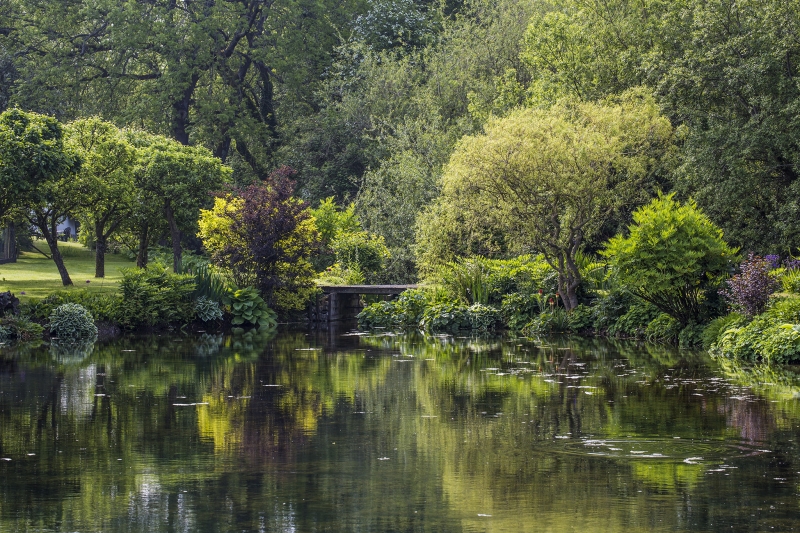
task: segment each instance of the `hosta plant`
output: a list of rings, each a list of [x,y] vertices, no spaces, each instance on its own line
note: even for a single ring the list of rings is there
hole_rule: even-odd
[[[97,335],[97,330],[91,313],[84,307],[79,304],[71,303],[67,303],[61,305],[54,310],[50,316],[50,333],[56,337],[67,338],[90,338]]]
[[[231,323],[236,326],[243,325],[253,325],[259,327],[269,328],[277,326],[277,316],[275,312],[268,307],[266,303],[255,288],[251,287],[247,287],[243,289],[229,290],[223,301],[223,303],[229,307],[230,312],[233,317]]]
[[[204,322],[210,322],[223,318],[223,313],[218,302],[204,296],[200,296],[195,303],[195,314],[196,318]]]

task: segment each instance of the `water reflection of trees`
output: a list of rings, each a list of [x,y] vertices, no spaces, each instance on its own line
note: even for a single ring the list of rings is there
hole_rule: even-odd
[[[190,529],[210,520],[219,529],[240,529],[242,521],[314,529],[313,516],[336,516],[345,524],[357,514],[374,529],[415,529],[414,513],[424,501],[441,506],[440,522],[460,516],[465,528],[478,527],[476,513],[495,514],[494,527],[520,531],[547,528],[533,516],[546,510],[548,516],[581,516],[571,526],[592,529],[646,529],[651,518],[614,504],[646,488],[681,497],[664,500],[664,506],[683,505],[704,481],[705,465],[684,464],[671,441],[661,443],[664,460],[600,459],[588,456],[579,437],[614,439],[668,437],[724,439],[736,430],[744,441],[764,441],[780,426],[798,418],[796,412],[775,417],[768,403],[738,402],[697,387],[705,374],[702,356],[648,347],[571,339],[513,340],[388,335],[331,339],[296,333],[271,336],[142,337],[126,344],[100,344],[83,359],[53,361],[46,351],[0,357],[1,455],[15,457],[14,491],[3,497],[0,524],[14,524],[10,509],[26,509],[28,523],[94,524],[93,518],[102,515],[146,529],[153,519]],[[34,507],[29,496],[49,493],[54,501],[70,496],[69,505]],[[64,479],[62,487],[45,487],[36,471]],[[229,511],[210,512],[224,499]],[[269,503],[280,495],[290,506]],[[350,448],[332,444],[350,438]],[[747,488],[731,500],[749,497]],[[36,463],[22,458],[37,452]]]

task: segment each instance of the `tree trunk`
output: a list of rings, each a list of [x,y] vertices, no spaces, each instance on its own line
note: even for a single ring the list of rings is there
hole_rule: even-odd
[[[149,237],[148,233],[149,229],[147,223],[143,223],[140,229],[139,240],[139,245],[137,255],[137,268],[146,268],[148,263],[148,245]]]
[[[193,74],[190,79],[188,84],[181,97],[181,99],[173,103],[173,135],[176,140],[184,145],[189,145],[189,136],[188,129],[190,122],[190,111],[193,93],[197,85],[199,78],[199,74]]]
[[[578,306],[577,290],[577,284],[571,281],[565,276],[559,273],[557,287],[558,285],[559,296],[564,306],[565,310],[569,312]]]
[[[177,273],[181,272],[182,261],[181,232],[177,224],[174,213],[174,212],[168,200],[165,206],[165,216],[168,222],[170,231],[173,253],[173,272]]]
[[[103,224],[100,222],[95,222],[96,257],[95,266],[95,278],[104,278],[105,274],[104,269],[104,265],[107,242],[104,232]]]
[[[64,264],[63,258],[58,247],[56,224],[54,222],[48,227],[47,223],[42,220],[42,223],[37,225],[42,232],[50,249],[52,258],[57,268],[64,286],[69,286],[73,284]]]

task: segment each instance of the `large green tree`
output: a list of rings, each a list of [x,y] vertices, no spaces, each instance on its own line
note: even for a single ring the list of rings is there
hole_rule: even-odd
[[[177,272],[181,270],[182,256],[182,233],[195,234],[197,222],[201,208],[212,203],[210,193],[221,188],[230,176],[230,169],[203,147],[186,146],[165,137],[138,132],[132,132],[129,137],[137,152],[134,173],[135,184],[139,191],[138,201],[143,204],[142,209],[151,215],[159,213],[167,223],[173,251],[173,269]],[[147,236],[151,224],[145,216],[140,230],[144,236],[145,246],[148,241]]]
[[[64,285],[72,284],[58,247],[56,228],[59,222],[84,202],[83,183],[75,177],[80,164],[80,158],[64,144],[63,128],[55,118],[11,108],[0,115],[0,217],[5,216],[11,208],[19,208],[21,214],[42,233],[47,243]]]
[[[520,242],[541,253],[558,273],[558,288],[567,311],[577,306],[577,289],[582,279],[575,257],[609,217],[619,210],[649,198],[648,181],[664,153],[671,145],[673,130],[668,120],[661,116],[652,97],[641,91],[634,91],[602,104],[560,104],[548,109],[522,109],[488,123],[484,134],[466,137],[460,142],[445,171],[441,201],[447,207],[475,212],[495,211],[506,232]]]
[[[164,134],[184,144],[203,144],[224,160],[233,156],[252,176],[266,177],[280,122],[279,100],[283,100],[283,117],[306,114],[314,107],[314,90],[330,60],[338,26],[342,26],[362,10],[362,0],[335,2],[328,0],[226,0],[198,2],[178,2],[174,0],[152,0],[39,2],[35,0],[9,0],[9,27],[4,30],[17,75],[11,100],[30,108],[49,111],[66,119],[95,114]]]
[[[800,59],[800,5],[792,1],[726,0],[665,2],[658,0],[557,0],[549,12],[534,16],[526,36],[523,58],[531,71],[532,81],[525,89],[532,104],[550,103],[565,94],[591,101],[642,83],[651,87],[663,110],[676,126],[685,126],[683,161],[675,175],[675,187],[685,196],[693,196],[710,217],[724,229],[729,240],[746,248],[764,251],[794,249],[800,246],[800,231],[795,223],[800,212],[800,155],[798,109],[800,98],[797,64]]]
[[[135,186],[132,172],[135,159],[135,151],[122,132],[112,124],[96,118],[89,118],[75,121],[67,125],[67,144],[81,157],[83,162],[79,176],[85,188],[85,203],[78,213],[83,223],[91,227],[94,236],[96,258],[95,277],[104,278],[105,255],[108,239],[117,232],[132,215],[135,210]]]

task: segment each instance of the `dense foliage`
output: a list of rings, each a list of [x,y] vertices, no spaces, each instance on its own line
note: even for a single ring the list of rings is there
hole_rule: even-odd
[[[739,312],[751,318],[764,311],[768,303],[770,295],[778,289],[780,284],[776,278],[771,275],[772,265],[767,259],[756,255],[750,254],[740,267],[740,272],[734,275],[726,281],[725,286],[721,292],[728,302],[732,310]]]
[[[186,323],[194,317],[195,305],[191,297],[196,289],[192,275],[176,274],[167,271],[163,265],[154,264],[144,268],[136,268],[126,270],[120,283],[121,303],[117,320],[125,327],[133,328],[144,325],[149,326]]]
[[[0,224],[27,219],[46,240],[65,286],[71,282],[56,243],[56,225],[68,215],[81,221],[81,240],[96,250],[96,276],[103,276],[103,255],[110,247],[136,253],[138,267],[146,267],[152,247],[171,245],[172,272],[129,274],[121,296],[56,295],[31,308],[29,315],[2,320],[45,320],[58,304],[81,303],[98,319],[126,325],[184,323],[196,317],[217,321],[217,305],[226,318],[254,324],[231,306],[236,291],[287,316],[304,308],[317,292],[314,283],[424,283],[423,289],[364,309],[364,325],[436,330],[510,328],[534,334],[553,331],[586,332],[678,343],[729,346],[719,353],[788,361],[793,330],[767,318],[781,299],[800,292],[800,267],[775,255],[800,249],[800,145],[798,141],[798,5],[783,1],[525,0],[461,0],[436,3],[408,0],[177,2],[165,0],[111,2],[7,0],[0,10]],[[154,296],[158,276],[183,272],[195,287],[191,294],[180,284],[162,287],[164,303]],[[733,339],[734,325],[744,332],[769,331],[781,348]],[[736,259],[733,245],[755,254],[732,279]]]
[[[297,311],[304,308],[315,289],[313,282],[315,275],[310,259],[319,241],[319,235],[306,203],[292,196],[294,184],[290,179],[293,173],[289,168],[283,168],[272,173],[268,182],[250,186],[224,198],[217,198],[214,209],[202,212],[199,235],[217,264],[231,270],[238,284],[243,286],[250,284],[256,286],[269,305],[283,311]]]
[[[609,241],[603,253],[608,258],[618,280],[626,289],[676,319],[684,326],[693,321],[699,323],[703,320],[704,307],[710,294],[717,289],[729,271],[735,252],[723,240],[721,231],[691,201],[681,206],[672,195],[660,197],[633,213],[634,222],[629,228],[629,236],[619,235]]]
[[[671,124],[661,116],[652,98],[640,92],[630,92],[613,101],[600,104],[581,103],[555,106],[545,110],[533,108],[516,111],[504,118],[488,121],[484,135],[463,138],[452,156],[443,178],[443,193],[441,199],[450,211],[463,212],[466,218],[484,218],[487,213],[503,222],[502,230],[514,239],[517,244],[541,251],[558,274],[558,286],[566,309],[571,310],[578,305],[577,289],[582,282],[576,256],[611,216],[627,205],[648,199],[648,179],[654,163],[669,145],[672,134]],[[427,245],[437,255],[447,227],[434,217],[424,223],[440,227],[439,231],[427,231],[430,241]]]

